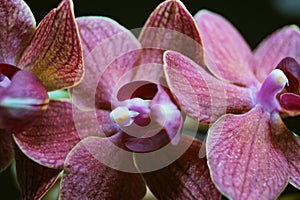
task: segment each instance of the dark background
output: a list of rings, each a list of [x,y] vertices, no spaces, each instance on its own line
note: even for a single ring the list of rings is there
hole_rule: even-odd
[[[292,24],[300,25],[300,0],[254,0],[250,1],[226,0],[182,0],[193,16],[199,9],[207,9],[221,14],[235,25],[245,38],[252,48],[256,47],[262,39],[277,29],[285,25]],[[143,26],[148,16],[162,0],[121,0],[117,1],[111,0],[74,0],[75,16],[97,15],[110,17],[129,29],[139,28]],[[11,169],[10,168],[0,174],[0,199],[17,200],[19,195],[12,177]],[[37,23],[53,8],[59,4],[60,0],[25,0],[30,7],[36,19]],[[297,119],[290,119],[286,122],[294,131],[300,132],[295,125],[295,120],[300,121]]]

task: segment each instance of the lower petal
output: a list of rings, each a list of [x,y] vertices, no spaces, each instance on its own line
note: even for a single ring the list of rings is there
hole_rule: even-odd
[[[102,139],[98,137],[88,137],[75,146],[66,159],[62,183],[61,195],[60,197],[62,200],[67,199],[99,199],[103,200],[108,199],[142,199],[146,191],[145,185],[140,175],[136,173],[129,173],[115,167],[121,167],[125,162],[132,163],[132,158],[121,156],[123,155],[113,144],[109,139]],[[109,162],[113,167],[109,165],[104,162]]]
[[[220,119],[209,129],[207,141],[207,148],[208,162],[211,172],[213,180],[222,193],[234,199],[274,199],[285,189],[289,176],[289,170],[287,161],[281,150],[274,145],[271,140],[270,118],[269,113],[265,113],[261,107],[256,107],[247,113],[242,115],[225,115]]]
[[[12,141],[11,134],[10,134],[5,131],[1,129],[0,130],[0,166],[0,172],[1,172],[8,167],[12,160],[14,155],[13,145]]]

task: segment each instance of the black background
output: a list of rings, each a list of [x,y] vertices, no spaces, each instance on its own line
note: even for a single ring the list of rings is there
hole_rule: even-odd
[[[221,14],[235,25],[245,38],[252,48],[255,48],[261,40],[274,31],[279,28],[289,24],[295,24],[299,25],[300,20],[300,7],[298,7],[299,11],[299,15],[292,17],[287,15],[283,15],[279,10],[284,7],[284,4],[280,6],[276,9],[274,5],[275,0],[254,0],[250,1],[226,0],[183,0],[183,2],[192,15],[196,14],[200,9],[207,9]],[[129,29],[139,28],[142,27],[149,15],[158,4],[163,1],[155,0],[121,0],[117,1],[111,0],[74,0],[75,16],[82,16],[93,15],[106,16],[112,18]],[[0,199],[4,199],[13,200],[18,199],[18,192],[11,176],[10,169],[0,174]],[[60,0],[26,0],[36,18],[37,23],[53,8],[59,4]],[[294,122],[292,121],[289,126],[293,126]],[[288,1],[282,0],[278,0],[284,3]]]

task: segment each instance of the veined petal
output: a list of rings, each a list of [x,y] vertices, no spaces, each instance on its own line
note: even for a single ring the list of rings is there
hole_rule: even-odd
[[[0,63],[5,63],[15,65],[25,47],[29,43],[32,36],[35,30],[35,20],[29,8],[23,0],[6,0],[0,2],[0,27],[1,31],[0,36],[0,46],[1,50],[0,57]]]
[[[47,93],[45,89],[37,77],[30,73],[22,70],[20,70],[14,74],[8,87],[5,87],[0,90],[1,97],[0,98],[0,127],[4,128],[10,132],[15,133],[21,131],[23,131],[31,126],[38,117],[44,113],[48,106],[49,101]]]
[[[79,86],[72,90],[72,97],[76,105],[83,108],[94,108],[96,102],[97,107],[107,109],[111,109],[111,103],[113,98],[113,94],[118,90],[119,85],[123,81],[128,81],[134,72],[133,67],[138,58],[139,54],[140,45],[139,43],[132,33],[111,19],[102,17],[83,17],[76,20],[78,25],[84,52],[85,66],[86,72],[85,77]]]
[[[300,189],[300,138],[295,136],[291,132],[285,125],[281,119],[278,113],[273,113],[271,116],[271,128],[273,135],[272,135],[274,143],[281,149],[285,156],[288,162],[290,170],[290,183],[294,185],[296,187]]]
[[[40,164],[50,167],[57,168],[62,168],[64,160],[69,152],[80,140],[80,135],[78,135],[78,131],[75,123],[74,122],[71,103],[67,102],[59,101],[51,101],[49,107],[45,113],[38,119],[30,129],[21,133],[13,135],[17,144],[24,153],[32,159]],[[82,128],[86,128],[89,126],[82,126]]]
[[[256,107],[247,113],[242,115],[225,115],[217,121],[214,124],[208,131],[207,146],[208,165],[211,171],[212,179],[222,193],[234,199],[275,199],[284,189],[288,183],[289,175],[289,167],[286,158],[280,149],[272,143],[271,139],[272,135],[270,125],[270,114],[265,112],[262,107]]]
[[[210,177],[209,171],[207,163],[206,157],[199,158],[199,153],[200,149],[203,144],[197,140],[192,141],[193,139],[183,135],[180,142],[178,147],[174,147],[180,150],[180,146],[184,143],[188,143],[184,145],[190,145],[189,147],[180,158],[168,166],[152,172],[143,173],[143,176],[145,179],[149,188],[156,197],[160,199],[192,199],[190,200],[199,199],[220,199],[221,195],[214,185]],[[156,157],[156,162],[160,162],[160,157]],[[139,161],[137,158],[137,165],[139,165]]]
[[[0,163],[0,173],[8,167],[12,160],[14,155],[14,151],[13,146],[11,134],[2,129],[0,129],[0,158],[1,156]]]
[[[31,160],[25,155],[16,146],[15,151],[16,169],[18,182],[22,193],[22,200],[37,200],[41,198],[51,187],[57,179],[61,170],[55,169],[47,168]]]
[[[197,13],[195,17],[197,23],[199,28],[201,37],[203,42],[205,58],[206,65],[212,73],[221,78],[234,83],[242,84],[248,86],[252,86],[258,84],[258,82],[254,74],[254,70],[251,66],[252,59],[252,55],[251,50],[246,42],[240,34],[226,19],[219,15],[212,12],[206,10],[202,10]]]
[[[192,117],[195,118],[204,123],[209,123],[214,122],[217,118],[226,113],[242,113],[252,108],[253,103],[249,89],[236,86],[219,80],[215,78],[208,73],[191,60],[180,54],[175,52],[167,51],[164,56],[165,62],[165,73],[170,89],[179,103],[183,111]]]
[[[62,89],[71,87],[77,84],[82,79],[84,70],[83,67],[83,58],[80,40],[74,16],[72,1],[70,0],[63,0],[61,4],[55,9],[54,9],[42,20],[37,29],[30,44],[24,52],[18,65],[35,74],[42,82],[48,91]]]
[[[107,139],[102,139],[98,137],[88,137],[76,145],[72,151],[71,151],[66,160],[62,182],[61,194],[60,198],[63,200],[68,199],[99,199],[103,200],[116,199],[130,199],[135,200],[142,199],[146,191],[145,185],[139,173],[128,173],[123,171],[119,171],[110,167],[105,164],[104,160],[110,160],[116,164],[115,166],[121,166],[124,159],[129,159],[119,154],[119,151],[114,149],[112,143]]]
[[[256,77],[262,82],[267,76],[278,64],[283,58],[288,57],[293,57],[299,64],[300,60],[300,54],[299,56],[300,47],[300,32],[298,27],[294,26],[287,26],[275,32],[261,43],[257,48],[254,53],[254,61],[253,66],[255,70]]]

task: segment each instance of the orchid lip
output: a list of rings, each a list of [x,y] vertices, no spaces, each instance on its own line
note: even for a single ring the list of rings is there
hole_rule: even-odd
[[[282,109],[279,102],[277,98],[277,94],[279,94],[285,87],[288,83],[288,79],[284,73],[284,72],[279,69],[275,69],[270,73],[262,84],[261,87],[256,96],[256,100],[257,104],[260,104],[263,108],[269,112],[271,112],[275,110],[277,111],[281,111]]]

